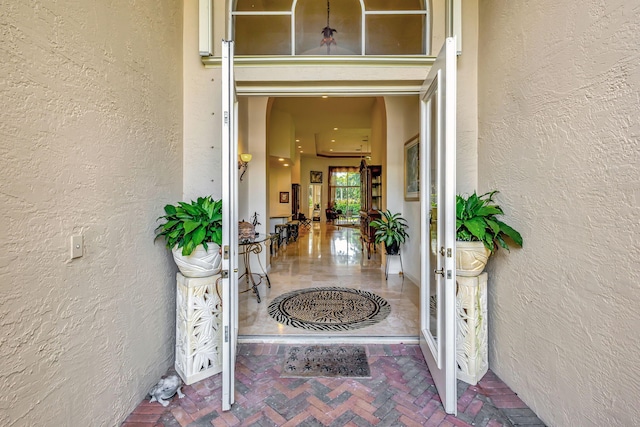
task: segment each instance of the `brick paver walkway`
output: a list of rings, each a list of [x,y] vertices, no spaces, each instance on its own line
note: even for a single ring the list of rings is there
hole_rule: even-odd
[[[418,345],[366,345],[372,378],[368,379],[340,378],[321,378],[301,379],[279,378],[286,345],[272,344],[240,344],[238,350],[236,377],[236,402],[231,411],[221,412],[221,377],[217,375],[182,388],[186,396],[181,399],[174,397],[166,409],[156,402],[143,401],[125,421],[122,427],[287,426],[460,426],[545,426],[532,411],[498,378],[491,371],[474,387],[462,382],[458,383],[458,414],[455,418],[444,411]]]

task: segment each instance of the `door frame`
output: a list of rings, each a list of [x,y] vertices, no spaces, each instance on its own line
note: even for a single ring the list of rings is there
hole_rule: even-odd
[[[222,47],[222,151],[222,226],[222,268],[221,273],[223,309],[222,314],[223,335],[222,340],[222,411],[230,410],[235,400],[235,365],[237,350],[238,318],[238,178],[237,162],[238,154],[237,137],[238,133],[237,116],[238,103],[236,95],[233,59],[234,46],[232,41],[222,40]]]
[[[236,95],[243,98],[254,97],[267,97],[318,96],[322,95],[333,96],[350,96],[357,97],[361,96],[382,97],[387,97],[413,95],[420,97],[421,86],[412,82],[405,85],[388,85],[383,81],[378,84],[372,83],[353,82],[353,86],[349,85],[350,81],[344,81],[344,87],[323,87],[315,81],[308,81],[308,86],[292,86],[279,81],[264,81],[256,82],[252,81],[250,86],[244,87],[240,83],[236,88]],[[432,66],[436,59],[427,57],[428,65]],[[278,337],[278,343],[287,342],[287,337]],[[234,369],[232,365],[231,374],[228,379],[233,382]],[[299,342],[300,336],[295,336],[291,342]],[[327,340],[323,338],[321,342],[330,343],[335,339]],[[416,337],[414,344],[419,344],[419,337]],[[384,338],[379,342],[388,342],[388,339]],[[234,148],[237,158],[237,143]],[[238,298],[232,304],[237,306]],[[337,337],[338,342],[345,337]],[[403,342],[407,343],[406,337],[403,337]],[[244,342],[240,338],[234,345],[238,342]],[[231,407],[225,408],[223,404],[223,410],[227,410]],[[229,397],[233,404],[233,396]]]

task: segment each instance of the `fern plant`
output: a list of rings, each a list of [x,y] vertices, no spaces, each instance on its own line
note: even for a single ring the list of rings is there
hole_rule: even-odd
[[[496,251],[500,247],[509,250],[505,237],[509,237],[516,245],[522,247],[523,243],[523,239],[519,232],[498,219],[497,216],[504,214],[503,210],[494,202],[493,196],[499,192],[496,190],[478,196],[475,192],[467,198],[457,195],[456,200],[456,238],[460,241],[479,241],[483,242],[485,247],[492,252]]]
[[[207,242],[211,242],[222,245],[222,200],[213,200],[211,196],[197,198],[199,199],[190,203],[180,202],[176,205],[167,204],[164,208],[165,214],[156,220],[164,219],[166,222],[157,227],[155,240],[161,236],[165,238],[167,248],[171,249],[175,247],[182,248],[182,255],[189,256],[200,243],[208,250]]]

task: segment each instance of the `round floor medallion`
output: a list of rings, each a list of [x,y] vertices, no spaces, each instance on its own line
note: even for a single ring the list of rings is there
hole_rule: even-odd
[[[355,289],[336,287],[323,287],[297,290],[276,297],[269,306],[269,315],[281,324],[309,330],[326,331],[342,331],[362,328],[379,322],[387,317],[391,310],[389,303],[381,297],[373,293]]]

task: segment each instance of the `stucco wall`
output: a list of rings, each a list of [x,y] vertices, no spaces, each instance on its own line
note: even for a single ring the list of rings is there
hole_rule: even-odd
[[[490,367],[516,391],[550,426],[630,426],[639,423],[640,357],[640,280],[639,273],[640,197],[638,95],[640,91],[640,8],[637,1],[554,1],[518,2],[480,1],[479,140],[479,179],[481,190],[500,189],[499,201],[506,211],[506,220],[523,233],[525,249],[499,254],[489,262]]]
[[[171,364],[173,359],[175,267],[162,243],[152,243],[156,221],[164,204],[180,199],[182,188],[182,3],[47,1],[18,2],[1,0],[0,5],[0,97],[0,132],[2,136],[0,163],[0,203],[3,220],[0,236],[0,360],[0,426],[118,426]],[[70,260],[70,235],[84,234],[84,257]]]

